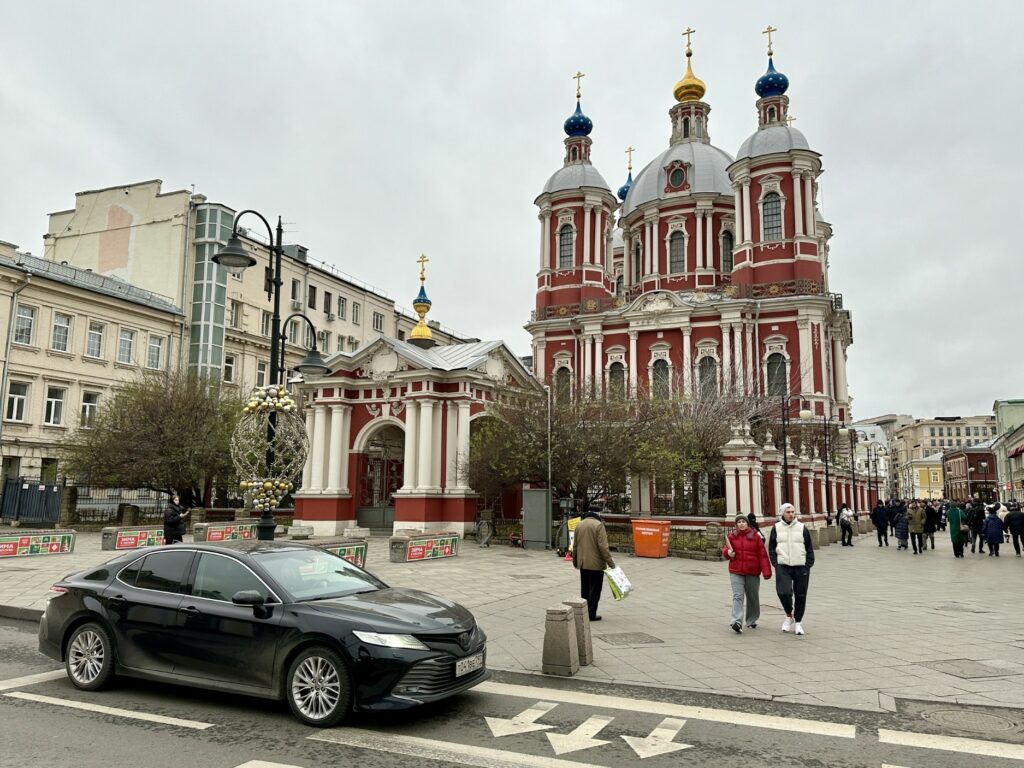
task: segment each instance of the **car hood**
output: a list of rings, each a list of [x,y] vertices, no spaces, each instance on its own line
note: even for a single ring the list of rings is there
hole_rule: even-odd
[[[318,613],[335,616],[355,622],[365,622],[367,627],[375,631],[412,633],[452,633],[469,631],[476,623],[471,612],[460,605],[433,594],[414,589],[398,588],[387,589],[304,603]]]

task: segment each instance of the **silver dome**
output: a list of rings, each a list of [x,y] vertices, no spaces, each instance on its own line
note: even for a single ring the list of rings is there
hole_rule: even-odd
[[[593,165],[585,163],[574,163],[562,167],[551,176],[543,188],[542,194],[585,187],[595,187],[610,191],[610,187]]]
[[[666,179],[665,167],[679,159],[690,166],[689,181],[691,194],[710,192],[732,196],[733,190],[727,170],[733,159],[721,149],[698,141],[688,141],[672,145],[642,169],[635,179],[623,206],[623,216],[628,215],[642,204],[658,199],[663,199],[676,193],[665,193]]]
[[[737,154],[737,160],[777,153],[783,153],[793,149],[810,150],[809,144],[803,134],[798,129],[782,124],[760,129],[743,142]]]

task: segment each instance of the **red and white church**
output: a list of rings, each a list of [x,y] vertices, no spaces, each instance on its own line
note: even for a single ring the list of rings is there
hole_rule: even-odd
[[[356,523],[378,528],[466,531],[475,519],[475,495],[459,477],[460,460],[468,454],[470,427],[499,386],[537,387],[547,383],[558,396],[646,396],[664,393],[778,396],[792,413],[809,409],[818,423],[851,421],[845,352],[852,341],[852,318],[828,282],[830,227],[815,206],[822,158],[788,119],[788,77],[775,69],[769,35],[767,71],[755,82],[757,127],[734,156],[711,144],[705,84],[693,74],[688,41],[685,74],[673,89],[668,146],[614,193],[591,162],[592,121],[583,113],[578,86],[576,110],[564,123],[564,161],[538,195],[540,238],[535,309],[526,328],[532,337],[533,371],[529,372],[502,342],[484,342],[432,348],[423,316],[431,305],[422,287],[414,305],[422,320],[409,342],[382,337],[356,352],[330,358],[331,374],[307,383],[307,421],[312,447],[296,502],[296,520],[327,536]],[[782,489],[782,453],[771,444],[757,445],[742,426],[723,450],[727,518],[740,511],[774,515],[781,500],[794,500],[805,521],[823,520],[827,494],[832,511],[844,502],[860,511],[874,502],[864,480],[832,466],[827,485],[822,457],[788,453],[790,489]],[[651,514],[655,484],[646,478],[633,478],[630,503],[634,514]]]

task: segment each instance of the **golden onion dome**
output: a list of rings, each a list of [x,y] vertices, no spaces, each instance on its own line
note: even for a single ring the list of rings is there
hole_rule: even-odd
[[[690,59],[692,56],[692,50],[688,47],[686,51],[687,63],[686,72],[683,78],[674,86],[673,93],[678,103],[683,103],[693,101],[699,101],[705,93],[706,89],[705,83],[693,74]]]

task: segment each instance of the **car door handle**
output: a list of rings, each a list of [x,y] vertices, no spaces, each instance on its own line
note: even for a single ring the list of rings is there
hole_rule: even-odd
[[[193,615],[200,615],[201,613],[199,609],[192,605],[184,607],[178,609],[186,614]]]
[[[121,595],[117,595],[108,598],[109,603],[114,606],[119,606],[125,603],[126,599]]]

